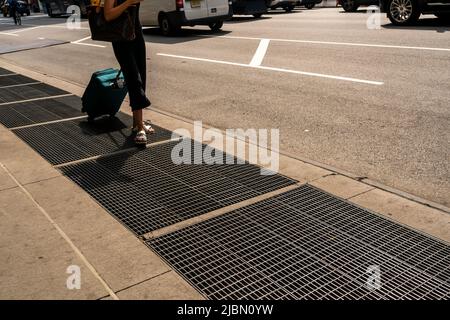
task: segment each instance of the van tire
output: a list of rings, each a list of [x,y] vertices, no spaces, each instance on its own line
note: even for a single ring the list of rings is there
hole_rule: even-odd
[[[180,31],[180,27],[175,25],[172,23],[171,22],[166,14],[160,14],[158,21],[159,21],[159,25],[162,35],[167,36],[172,36],[176,34]]]
[[[214,32],[216,32],[220,31],[223,25],[223,21],[219,21],[212,23],[208,24],[209,28]]]
[[[253,14],[254,18],[258,18],[257,19],[261,18],[262,14],[263,13],[256,13],[258,14]]]

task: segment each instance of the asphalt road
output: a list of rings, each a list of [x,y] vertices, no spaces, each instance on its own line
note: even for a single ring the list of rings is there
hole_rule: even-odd
[[[339,168],[439,203],[450,207],[450,24],[444,25],[432,16],[424,16],[415,27],[394,27],[383,16],[380,30],[370,30],[366,28],[367,12],[345,13],[339,8],[320,8],[312,10],[297,9],[294,13],[273,12],[258,20],[240,16],[225,24],[221,33],[213,34],[205,27],[187,28],[180,37],[166,38],[160,36],[157,29],[146,30],[149,77],[148,90],[154,107],[219,128],[280,128],[280,150]],[[82,30],[68,30],[62,18],[31,17],[23,19],[23,27],[12,26],[10,20],[0,19],[0,43],[13,49],[31,43],[35,46],[44,45],[49,39],[61,41],[58,45],[0,55],[0,63],[4,60],[69,81],[86,85],[93,70],[117,66],[109,44],[90,41],[86,22],[82,22]],[[261,39],[271,39],[259,67],[249,67]]]

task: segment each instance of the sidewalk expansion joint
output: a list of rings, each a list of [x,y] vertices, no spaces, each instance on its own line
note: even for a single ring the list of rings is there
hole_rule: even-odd
[[[170,272],[173,272],[173,270],[171,269],[168,270],[163,272],[159,274],[143,280],[126,287],[123,288],[116,291],[115,292],[116,294],[129,289],[146,282],[150,280],[154,279]]]
[[[294,189],[305,184],[299,182],[294,184],[271,192],[265,193],[237,203],[212,211],[206,213],[186,220],[181,221],[177,223],[152,231],[140,236],[141,240],[145,241],[157,238],[165,235],[182,229],[211,219],[220,216],[224,215],[232,211],[261,201],[275,196],[280,194]]]
[[[56,230],[59,234],[66,242],[91,272],[94,277],[99,281],[104,288],[115,300],[119,300],[112,289],[101,276],[92,264],[88,260],[83,254],[80,249],[76,246],[70,238],[64,231],[40,204],[36,201],[32,195],[15,177],[8,169],[4,164],[0,162],[0,166],[16,184],[26,196],[41,213]]]

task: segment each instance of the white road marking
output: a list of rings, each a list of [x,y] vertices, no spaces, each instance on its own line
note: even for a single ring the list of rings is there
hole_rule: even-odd
[[[357,83],[361,83],[380,86],[384,84],[384,82],[366,80],[346,77],[323,74],[308,72],[285,69],[272,67],[258,66],[254,66],[247,64],[237,63],[225,61],[208,59],[176,55],[160,53],[157,53],[157,55],[162,56],[175,58],[207,62],[220,64],[237,66],[258,69],[296,74],[308,76],[318,77],[332,79],[337,80],[348,81]]]
[[[20,36],[19,35],[11,33],[0,32],[0,35],[14,36],[18,37],[16,36]]]
[[[0,77],[4,77],[9,76],[16,75],[16,73],[9,73],[7,74],[1,74]]]
[[[72,44],[82,45],[89,46],[104,48],[107,46],[92,44],[83,43],[81,42],[92,38],[90,37],[92,36],[89,36],[75,41],[69,42]]]
[[[261,39],[258,47],[250,63],[250,66],[259,66],[261,65],[267,51],[270,41],[269,39]]]
[[[274,39],[269,39],[270,41],[287,42],[299,43],[316,44],[335,45],[346,46],[369,47],[383,48],[398,49],[421,50],[430,51],[439,51],[450,52],[450,48],[429,47],[411,46],[388,45],[384,44],[355,43],[343,42],[323,41],[305,40],[287,39],[283,39],[278,38]],[[229,36],[217,36],[201,35],[197,35],[201,37],[220,38],[234,39],[253,40],[262,40],[265,38],[251,37]]]
[[[42,28],[44,26],[33,26],[35,27],[26,28],[15,30],[9,33],[14,34],[21,33],[21,32],[33,30],[38,28]]]
[[[39,84],[41,82],[34,81],[36,82],[32,82],[21,84],[16,84],[12,85],[0,86],[0,89],[6,88],[17,87],[29,85],[35,84]]]

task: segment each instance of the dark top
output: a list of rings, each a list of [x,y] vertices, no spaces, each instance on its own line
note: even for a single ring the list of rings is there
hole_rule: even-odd
[[[137,36],[140,31],[141,33],[142,27],[139,18],[139,11],[140,5],[139,3],[135,5],[134,5],[127,10],[136,10],[135,28]],[[117,0],[116,4],[117,6],[125,2],[127,0]]]

